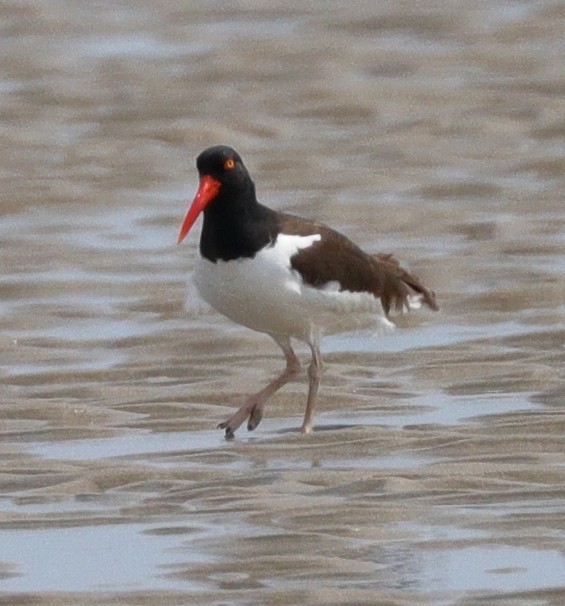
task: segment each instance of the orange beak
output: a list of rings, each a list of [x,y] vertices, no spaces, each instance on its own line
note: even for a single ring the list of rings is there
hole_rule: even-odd
[[[184,219],[178,238],[178,244],[180,244],[186,236],[200,214],[206,207],[209,203],[213,201],[220,191],[221,183],[208,175],[201,176],[199,187],[195,197]]]

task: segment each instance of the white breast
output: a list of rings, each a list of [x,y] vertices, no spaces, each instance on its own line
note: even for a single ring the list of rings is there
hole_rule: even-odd
[[[197,288],[203,299],[218,311],[234,321],[259,332],[288,335],[306,341],[325,332],[337,332],[350,329],[367,322],[367,316],[383,326],[393,326],[384,316],[380,301],[369,294],[339,291],[339,283],[331,282],[321,288],[314,288],[304,283],[299,273],[291,268],[290,259],[301,249],[306,248],[320,240],[321,235],[295,236],[280,234],[274,246],[266,246],[252,258],[212,262],[200,257],[197,264],[194,277]]]

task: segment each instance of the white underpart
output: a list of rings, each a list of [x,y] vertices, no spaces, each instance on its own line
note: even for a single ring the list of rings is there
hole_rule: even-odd
[[[325,333],[340,332],[372,324],[382,328],[389,329],[395,327],[385,316],[379,299],[368,293],[341,291],[339,282],[331,282],[317,289],[305,283],[299,273],[291,268],[290,258],[300,250],[308,247],[320,240],[321,235],[297,236],[280,234],[274,246],[266,246],[252,258],[213,262],[200,257],[195,269],[194,280],[201,297],[215,309],[235,322],[260,332],[287,335],[312,343],[317,341]]]

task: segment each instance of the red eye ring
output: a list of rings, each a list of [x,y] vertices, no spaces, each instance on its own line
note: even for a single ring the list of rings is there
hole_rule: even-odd
[[[224,162],[223,167],[226,170],[232,170],[235,166],[235,162],[233,158],[229,158]]]

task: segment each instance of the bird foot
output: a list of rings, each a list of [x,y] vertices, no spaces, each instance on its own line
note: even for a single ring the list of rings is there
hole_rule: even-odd
[[[235,432],[247,418],[248,419],[247,426],[248,431],[253,431],[259,424],[263,417],[264,402],[254,400],[250,400],[243,405],[230,417],[225,421],[218,424],[216,428],[225,430],[225,437],[228,441],[235,437]]]

